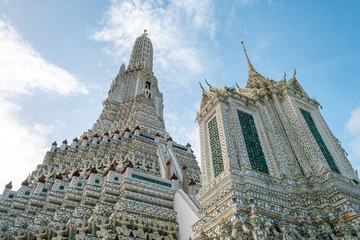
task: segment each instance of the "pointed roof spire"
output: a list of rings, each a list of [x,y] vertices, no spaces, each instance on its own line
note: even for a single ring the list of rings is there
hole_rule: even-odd
[[[249,73],[249,78],[251,75],[258,74],[251,63],[248,57],[243,41],[241,41],[241,45],[242,44],[245,55],[247,61]]]
[[[265,78],[257,72],[250,61],[250,60],[247,54],[243,41],[241,41],[241,43],[243,47],[244,51],[248,66],[249,73],[248,74],[248,80],[246,86],[248,88],[254,87],[254,85],[257,81],[258,80],[265,80]]]
[[[24,180],[21,184],[21,186],[28,186],[29,185],[28,178],[26,178],[25,181]]]
[[[5,188],[8,189],[12,189],[13,185],[12,186],[12,181],[9,182],[9,183],[5,185]]]
[[[128,69],[141,66],[145,66],[145,64],[147,68],[152,69],[153,65],[153,49],[152,44],[149,38],[148,37],[148,31],[145,29],[143,34],[139,37],[136,40],[133,47],[128,66]]]

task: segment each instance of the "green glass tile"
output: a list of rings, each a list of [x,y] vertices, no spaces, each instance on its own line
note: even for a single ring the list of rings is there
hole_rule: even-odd
[[[302,109],[300,109],[301,112],[310,130],[326,160],[329,165],[331,170],[335,172],[340,174],[340,173],[336,165],[334,160],[331,155],[316,126],[310,113]]]
[[[213,166],[214,172],[215,177],[216,177],[224,170],[222,154],[219,136],[218,130],[216,117],[214,117],[208,124],[211,151],[212,155]]]
[[[255,170],[261,172],[269,174],[268,166],[267,166],[264,154],[260,143],[255,124],[254,120],[252,116],[252,115],[246,113],[239,110],[237,110],[239,119],[245,142],[245,143],[249,158],[251,167]]]
[[[173,186],[171,184],[160,181],[153,179],[144,177],[139,175],[133,174],[132,173],[132,177],[138,179],[149,182],[164,186],[169,187]]]

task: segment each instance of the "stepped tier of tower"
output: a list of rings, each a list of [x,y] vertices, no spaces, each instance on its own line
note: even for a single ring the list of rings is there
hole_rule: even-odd
[[[199,204],[195,201],[195,195],[201,186],[200,169],[189,143],[185,146],[174,142],[166,131],[164,125],[162,95],[158,88],[157,81],[152,72],[152,44],[144,34],[135,41],[128,68],[123,64],[112,84],[102,112],[93,127],[70,143],[65,140],[59,147],[55,141],[44,159],[22,184],[18,190],[13,190],[10,182],[0,197],[0,239],[173,239],[187,239],[192,236],[191,227],[183,216],[184,211],[192,213],[192,217],[198,219]],[[179,233],[179,228],[184,233]]]
[[[17,232],[21,229],[29,229],[34,236],[44,231],[54,231],[54,237],[61,228],[67,229],[64,236],[72,231],[76,234],[84,230],[86,235],[97,231],[97,236],[104,237],[104,233],[100,234],[101,224],[113,224],[118,227],[125,226],[123,230],[107,231],[109,239],[117,234],[126,236],[142,230],[150,234],[137,234],[141,236],[152,236],[151,233],[156,234],[160,231],[176,234],[178,227],[176,219],[176,213],[173,209],[174,192],[183,187],[183,173],[189,181],[184,184],[190,185],[186,191],[193,197],[189,196],[190,201],[194,201],[193,195],[197,192],[199,184],[199,169],[189,146],[184,146],[177,144],[171,140],[145,133],[140,128],[132,132],[126,131],[121,134],[117,132],[112,136],[105,134],[101,137],[97,136],[80,140],[75,139],[70,146],[65,142],[59,147],[54,143],[50,151],[46,154],[43,164],[39,165],[23,183],[19,190],[13,191],[9,185],[4,191],[0,203],[0,225],[7,228],[8,232]],[[170,164],[171,178],[164,178],[168,161]],[[185,172],[181,169],[186,165]],[[88,226],[82,230],[82,225]],[[88,220],[84,224],[83,219]],[[91,226],[92,229],[85,230]],[[172,239],[168,234],[168,239]]]

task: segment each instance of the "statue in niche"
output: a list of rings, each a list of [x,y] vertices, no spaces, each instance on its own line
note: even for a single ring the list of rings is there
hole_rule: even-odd
[[[149,234],[149,238],[152,239],[160,240],[162,237],[159,233],[158,231],[154,230],[153,233]]]
[[[164,227],[161,227],[161,231],[164,233],[167,233],[165,234],[167,235],[163,236],[164,240],[174,240],[175,238],[173,236],[174,233],[176,233],[172,227],[168,226]]]
[[[68,227],[63,224],[63,221],[61,221],[59,226],[58,226],[57,230],[54,231],[56,235],[56,237],[51,239],[55,240],[61,240],[64,233],[68,231]]]
[[[152,94],[151,90],[147,89],[144,89],[144,93],[146,98],[150,99],[152,95]]]
[[[116,232],[120,235],[128,236],[130,235],[130,231],[126,225],[125,221],[124,221],[121,219],[118,220],[118,222],[122,225],[119,227],[120,226],[116,227]]]
[[[44,238],[47,234],[47,229],[44,228],[43,225],[41,225],[38,231],[35,235],[36,239],[44,239]]]
[[[20,229],[17,233],[16,237],[15,235],[14,238],[16,240],[20,240],[25,238],[26,234],[26,232],[22,229]]]
[[[85,236],[85,232],[89,230],[90,228],[90,224],[88,223],[87,222],[85,218],[82,221],[81,226],[77,227],[78,232],[79,232],[76,236],[76,240],[79,240],[84,238]]]
[[[138,227],[136,231],[135,229],[133,232],[134,237],[145,238],[146,238],[146,234],[143,229],[142,227]]]
[[[96,232],[98,238],[99,237],[105,237],[108,233],[109,232],[108,228],[111,224],[111,220],[107,221],[107,219],[108,218],[104,217],[101,222],[100,224],[96,224],[97,227],[101,229],[100,230]]]

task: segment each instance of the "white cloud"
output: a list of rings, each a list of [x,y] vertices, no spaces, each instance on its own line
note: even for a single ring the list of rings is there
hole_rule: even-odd
[[[172,70],[176,68],[178,72],[182,69],[184,71],[190,71],[194,73],[203,73],[204,67],[201,61],[202,54],[198,45],[198,38],[200,34],[213,38],[215,31],[215,25],[213,19],[213,6],[211,0],[197,1],[188,0],[180,1],[172,0],[168,2],[157,0],[126,0],[124,1],[114,1],[107,12],[103,22],[103,28],[92,36],[95,40],[102,41],[107,41],[112,43],[111,47],[106,49],[105,53],[116,57],[123,56],[122,62],[130,56],[131,44],[145,29],[149,29],[149,36],[152,41],[155,52],[154,63],[154,67],[159,69],[156,74],[167,75],[174,73]]]
[[[27,42],[24,40],[10,24],[0,19],[0,124],[0,130],[1,134],[0,143],[0,157],[2,166],[0,170],[0,189],[11,180],[16,189],[30,172],[35,169],[36,165],[42,163],[43,158],[46,151],[49,147],[47,137],[54,128],[63,127],[64,123],[57,120],[54,121],[56,125],[44,125],[40,123],[29,124],[22,119],[22,108],[14,102],[15,96],[17,100],[24,94],[34,94],[35,90],[50,91],[62,95],[68,95],[78,93],[88,93],[85,85],[79,81],[76,77],[65,70],[43,59],[39,53]]]
[[[46,139],[45,137],[50,128],[39,124],[32,126],[28,126],[19,120],[19,114],[21,109],[16,105],[3,98],[0,98],[1,102],[0,111],[0,131],[2,135],[0,142],[1,149],[0,154],[2,168],[0,168],[0,188],[3,188],[6,183],[12,180],[14,186],[20,186],[20,184],[32,170],[34,170],[37,164],[41,163],[46,151],[44,147],[46,143]]]
[[[78,81],[76,77],[72,75],[65,70],[43,59],[38,52],[34,50],[32,46],[28,42],[24,41],[12,26],[8,23],[0,20],[0,92],[8,96],[14,94],[27,94],[36,89],[56,92],[62,95],[66,95],[76,93],[87,93],[87,89],[82,83]]]
[[[360,107],[358,107],[358,108],[352,111],[351,116],[346,125],[346,130],[352,135],[354,139],[350,144],[353,157],[358,160],[360,159]],[[360,166],[359,161],[357,165],[355,163],[355,168],[359,170],[357,171],[360,171]]]

